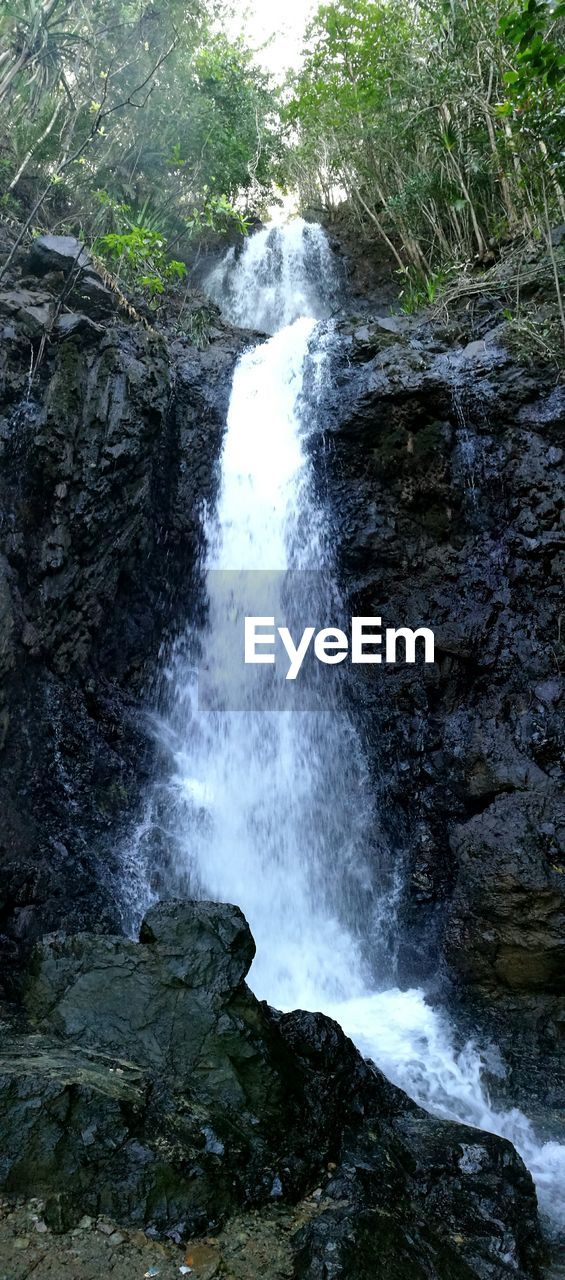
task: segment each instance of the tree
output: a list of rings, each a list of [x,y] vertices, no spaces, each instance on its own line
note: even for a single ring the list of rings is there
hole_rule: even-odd
[[[288,161],[289,171],[324,203],[335,187],[344,192],[360,228],[383,239],[399,265],[425,276],[440,268],[471,259],[483,260],[499,239],[534,229],[547,237],[547,222],[560,211],[562,198],[559,151],[563,114],[563,7],[537,0],[427,0],[414,8],[393,0],[337,0],[320,8],[308,32],[304,68],[294,80],[287,116],[293,135]]]
[[[219,31],[212,4],[207,9],[202,0],[148,0],[96,0],[86,7],[80,0],[10,0],[0,22],[6,48],[0,58],[0,122],[4,139],[0,162],[5,207],[78,234],[90,242],[112,235],[141,235],[146,246],[153,234],[178,246],[206,227],[224,227],[231,221],[242,227],[242,207],[246,197],[256,202],[270,183],[270,165],[280,146],[276,124],[276,101],[266,78],[241,44],[230,44]]]

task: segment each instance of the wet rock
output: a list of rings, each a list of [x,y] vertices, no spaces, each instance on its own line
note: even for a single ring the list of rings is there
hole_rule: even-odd
[[[97,320],[104,319],[116,312],[117,304],[117,298],[115,293],[106,285],[98,274],[92,271],[83,271],[68,300],[79,309],[86,309],[90,319]]]
[[[48,326],[50,320],[53,300],[50,294],[32,290],[22,288],[0,292],[0,315],[11,316],[17,322],[22,333],[32,338],[42,334]]]
[[[483,339],[479,339],[467,344],[463,351],[463,358],[473,360],[480,359],[485,355],[486,347],[485,341]]]
[[[7,327],[0,348],[0,426],[2,526],[0,548],[0,800],[4,823],[0,832],[0,945],[2,983],[12,991],[19,980],[16,964],[36,938],[60,926],[116,931],[130,911],[135,892],[123,865],[155,748],[138,699],[169,627],[196,605],[202,505],[213,497],[232,369],[246,338],[226,329],[202,354],[185,341],[170,343],[123,319],[99,325],[96,306],[85,297],[79,311],[61,311],[30,383],[30,339],[21,315],[23,307],[53,304],[52,292],[23,285],[2,294]],[[50,268],[41,280],[60,295],[65,271]],[[88,289],[98,282],[90,267],[84,274]]]
[[[255,954],[255,945],[247,921],[238,907],[227,907],[205,902],[180,904],[176,902],[162,902],[153,907],[144,918],[140,933],[140,943],[166,949],[167,954],[190,954],[190,983],[195,987],[202,987],[212,995],[238,988],[247,974]]]
[[[89,1045],[116,1052],[184,1082],[199,1066],[207,1038],[217,1033],[221,1045],[218,1023],[221,1011],[225,1049],[223,1064],[224,1090],[228,1091],[237,1053],[237,1035],[232,1031],[225,1001],[240,989],[256,950],[247,924],[239,908],[200,903],[164,903],[150,910],[141,929],[141,945],[112,937],[102,938],[91,935],[48,939],[35,949],[33,976],[27,988],[26,1003],[34,1024]],[[234,1106],[242,1089],[233,1081]],[[232,1038],[235,1046],[229,1058]]]
[[[8,565],[0,558],[0,678],[6,674],[14,664],[14,616],[9,583]]]
[[[81,343],[86,346],[89,341],[96,341],[104,332],[103,328],[87,316],[73,312],[68,312],[58,316],[55,325],[55,331],[61,338],[80,337]]]
[[[365,314],[361,332],[358,319],[338,325],[332,379],[310,440],[320,489],[337,515],[330,535],[337,554],[347,612],[382,617],[382,626],[430,625],[436,637],[436,667],[391,667],[357,674],[349,692],[370,765],[381,826],[378,864],[405,867],[399,913],[401,973],[405,982],[444,981],[461,1011],[463,992],[473,1036],[504,1044],[504,1058],[524,1104],[530,1101],[529,1071],[555,1082],[565,1012],[557,975],[565,889],[556,837],[541,832],[554,815],[563,742],[559,703],[561,695],[560,513],[563,497],[563,392],[547,366],[522,366],[504,348],[501,326],[482,337],[442,331],[428,320],[412,318],[400,342],[370,351],[368,340],[376,321]],[[524,1017],[516,1013],[518,992],[522,992]],[[496,1028],[489,1015],[495,1000]]]
[[[507,1141],[426,1115],[362,1058],[338,1026],[320,1014],[279,1014],[258,1002],[243,982],[254,948],[246,922],[235,907],[185,902],[167,904],[147,914],[140,943],[86,934],[46,939],[36,950],[26,998],[33,1031],[6,1035],[0,1059],[0,1186],[46,1199],[45,1221],[56,1231],[90,1217],[142,1225],[179,1240],[190,1239],[195,1269],[221,1266],[217,1246],[198,1241],[240,1208],[269,1208],[276,1181],[278,1206],[294,1205],[315,1188],[294,1243],[294,1277],[384,1277],[386,1266],[400,1277],[412,1266],[431,1278],[449,1275],[501,1280],[510,1264],[517,1277],[536,1277],[542,1254],[532,1181],[519,1158]],[[208,1142],[210,1131],[222,1142]]]
[[[499,796],[486,810],[452,832],[452,847],[459,871],[446,936],[446,951],[452,967],[464,983],[479,983],[496,991],[500,986],[515,991],[557,993],[561,990],[565,963],[565,904],[562,881],[565,870],[565,809],[559,793],[538,795],[529,793]]]
[[[392,315],[388,316],[377,316],[375,322],[379,328],[394,334],[405,333],[410,326],[410,322],[408,316],[398,315]]]
[[[90,267],[91,260],[82,243],[72,236],[62,236],[47,234],[36,238],[31,248],[27,263],[28,271],[38,276],[42,276],[52,271],[61,272],[66,276],[72,272],[77,272]]]
[[[48,304],[52,301],[52,295],[47,292],[20,287],[8,290],[0,290],[0,315],[17,315],[23,310],[29,307],[39,309]]]

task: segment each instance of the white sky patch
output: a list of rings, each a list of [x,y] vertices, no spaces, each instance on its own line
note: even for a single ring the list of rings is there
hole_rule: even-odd
[[[319,0],[244,0],[234,5],[233,16],[228,23],[228,35],[233,38],[241,34],[248,45],[256,50],[256,60],[278,79],[282,79],[289,68],[296,68],[299,62],[305,28],[310,18],[318,6]]]

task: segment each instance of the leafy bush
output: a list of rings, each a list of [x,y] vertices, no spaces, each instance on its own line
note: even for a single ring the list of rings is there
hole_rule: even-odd
[[[166,286],[177,282],[185,277],[187,268],[183,262],[168,258],[165,240],[155,231],[146,227],[136,225],[126,232],[111,232],[99,238],[95,246],[96,251],[117,269],[117,276],[132,286],[145,289],[153,300],[164,292]]]

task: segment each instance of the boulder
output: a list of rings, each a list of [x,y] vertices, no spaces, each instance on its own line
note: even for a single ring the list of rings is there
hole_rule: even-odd
[[[194,987],[203,987],[212,994],[226,992],[239,987],[248,972],[255,954],[255,944],[245,917],[238,907],[227,908],[212,902],[160,902],[147,913],[141,926],[140,943],[158,947],[161,954],[190,956],[190,981]]]
[[[26,265],[29,272],[41,277],[52,271],[63,272],[66,277],[72,272],[79,272],[91,266],[91,258],[79,240],[71,236],[46,234],[38,237],[34,240]]]
[[[81,274],[69,297],[70,303],[78,308],[85,310],[91,318],[98,320],[103,319],[113,314],[117,307],[117,298],[115,293],[105,285],[101,277],[92,270],[84,270]]]
[[[186,1084],[202,1067],[209,1038],[217,1035],[214,1069],[221,1076],[223,1096],[243,1106],[246,1092],[238,1073],[238,1064],[246,1058],[253,1036],[249,1035],[244,1044],[237,1030],[241,1010],[238,995],[254,954],[254,943],[247,923],[238,908],[199,903],[161,904],[150,911],[143,922],[140,944],[118,938],[84,934],[73,937],[58,934],[37,944],[25,1001],[33,1024],[44,1031],[52,1030],[81,1044],[120,1054],[156,1072],[163,1072],[177,1084]],[[248,991],[243,999],[253,1006],[260,1038],[263,1019]]]
[[[115,937],[53,935],[37,946],[28,981],[26,1003],[32,1031],[4,1035],[0,1064],[0,1186],[6,1191],[46,1198],[52,1220],[66,1227],[83,1214],[102,1214],[184,1238],[215,1232],[237,1210],[292,1206],[318,1188],[308,1210],[297,1215],[291,1250],[294,1280],[366,1280],[388,1276],[504,1280],[510,1267],[515,1278],[537,1277],[542,1256],[534,1189],[522,1162],[508,1141],[426,1115],[359,1053],[337,1024],[319,1013],[279,1013],[258,1002],[244,982],[255,949],[249,929],[238,907],[203,902],[171,902],[152,908],[143,922],[139,944]]]
[[[57,335],[62,339],[73,338],[80,338],[81,344],[84,348],[95,343],[104,333],[103,326],[94,322],[89,316],[72,312],[66,312],[58,316],[54,328]]]
[[[512,1148],[502,1149],[498,1138],[420,1115],[403,1117],[396,1125],[396,1156],[411,1177],[402,1179],[383,1160],[382,1146],[377,1135],[364,1132],[324,1190],[321,1211],[297,1234],[295,1241],[295,1278],[301,1280],[403,1280],[439,1277],[443,1280],[469,1280],[470,1276],[486,1277],[504,1274],[505,1268],[537,1271],[537,1248],[516,1255],[515,1244],[524,1187],[520,1170],[513,1166]]]
[[[7,1034],[4,1026],[0,1070],[0,1184],[6,1193],[26,1193],[36,1186],[53,1206],[61,1197],[70,1203],[65,1225],[74,1225],[73,1203],[89,1200],[88,1187],[94,1177],[98,1180],[99,1203],[111,1205],[120,1194],[120,1175],[117,1166],[124,1168],[131,1164],[143,1167],[140,1151],[127,1146],[132,1142],[135,1117],[142,1108],[146,1083],[138,1069],[122,1061],[39,1035]]]
[[[12,317],[17,321],[22,331],[29,337],[34,337],[43,333],[48,325],[51,314],[52,298],[50,294],[25,288],[19,288],[0,292],[0,315]]]

